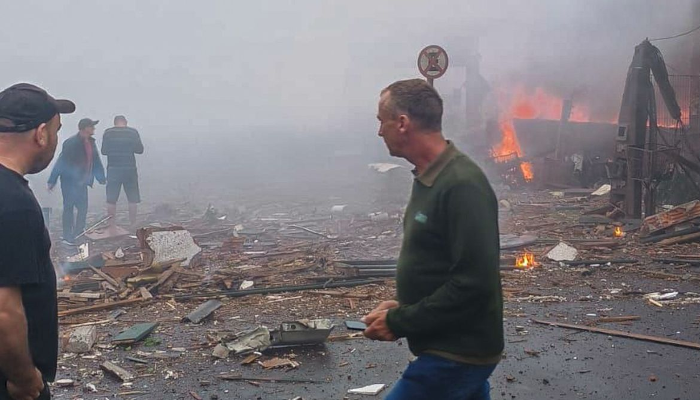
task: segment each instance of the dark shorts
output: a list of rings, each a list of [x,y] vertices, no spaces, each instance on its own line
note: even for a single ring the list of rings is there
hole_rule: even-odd
[[[128,169],[108,168],[107,175],[106,196],[108,204],[116,204],[119,198],[122,186],[127,197],[128,203],[140,203],[141,201],[138,180],[138,174],[136,169]]]

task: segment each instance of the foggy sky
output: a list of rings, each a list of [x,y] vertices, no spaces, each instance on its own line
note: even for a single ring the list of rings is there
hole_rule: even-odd
[[[254,2],[208,1],[89,0],[3,1],[3,39],[0,43],[0,87],[19,81],[30,81],[45,86],[51,93],[73,99],[78,105],[78,113],[65,119],[70,129],[83,115],[108,121],[117,113],[126,114],[134,124],[155,135],[175,140],[169,133],[187,127],[213,134],[233,135],[242,130],[259,128],[297,132],[333,133],[353,131],[352,125],[372,126],[378,90],[395,79],[417,76],[415,60],[418,50],[429,43],[442,44],[453,57],[455,65],[436,85],[443,90],[460,84],[465,70],[458,68],[461,46],[477,36],[483,75],[490,81],[516,77],[566,92],[580,85],[599,95],[620,94],[634,46],[646,37],[664,36],[682,31],[690,25],[690,0],[661,1],[637,0],[429,1],[402,0],[382,1],[260,1]]]
[[[257,185],[267,179],[308,182],[328,172],[349,154],[361,154],[371,162],[391,160],[377,134],[376,107],[379,91],[394,80],[419,77],[415,60],[420,49],[429,44],[441,44],[451,56],[450,69],[435,84],[450,106],[450,95],[465,82],[464,55],[477,51],[481,60],[480,71],[494,88],[516,82],[564,96],[576,91],[594,115],[609,121],[618,111],[628,66],[635,46],[645,38],[673,35],[691,28],[691,0],[561,0],[419,1],[415,0],[281,1],[83,0],[3,0],[0,81],[2,88],[23,80],[39,84],[54,95],[74,100],[79,110],[63,119],[62,140],[76,132],[79,118],[99,119],[97,141],[115,114],[125,114],[142,135],[147,152],[138,159],[144,197],[152,200],[166,191],[149,183],[157,182],[192,194],[198,191],[195,185],[211,182],[235,188],[245,178]],[[656,43],[676,70],[688,69],[687,56],[694,36]],[[55,193],[48,201],[56,202],[61,198]],[[46,172],[32,180],[44,181]]]

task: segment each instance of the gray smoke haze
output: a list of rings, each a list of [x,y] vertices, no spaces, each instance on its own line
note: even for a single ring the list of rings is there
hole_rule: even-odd
[[[518,82],[530,87],[541,86],[558,95],[582,92],[593,113],[605,119],[617,113],[627,70],[635,46],[646,37],[668,36],[693,26],[690,0],[648,0],[418,1],[414,0],[352,1],[259,1],[255,2],[150,0],[27,0],[3,2],[0,87],[21,81],[38,83],[55,95],[71,98],[78,104],[77,114],[65,118],[63,136],[73,133],[79,119],[86,116],[102,120],[98,132],[110,125],[114,114],[125,114],[142,133],[148,151],[139,161],[147,180],[178,178],[181,184],[192,181],[230,179],[229,185],[238,177],[278,177],[297,168],[305,174],[323,174],[323,168],[336,162],[338,154],[365,154],[367,159],[389,159],[376,135],[375,109],[379,90],[394,80],[419,76],[414,63],[419,50],[427,44],[442,44],[453,60],[448,73],[435,84],[445,96],[463,83],[465,69],[459,65],[472,43],[480,55],[482,75],[492,84]],[[686,69],[692,38],[657,43],[675,69]]]

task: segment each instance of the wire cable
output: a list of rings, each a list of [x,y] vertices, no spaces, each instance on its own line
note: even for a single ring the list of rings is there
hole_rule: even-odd
[[[677,35],[666,37],[651,39],[649,39],[650,42],[657,41],[673,39],[688,35],[698,30],[700,30],[700,26],[698,26],[686,32]]]

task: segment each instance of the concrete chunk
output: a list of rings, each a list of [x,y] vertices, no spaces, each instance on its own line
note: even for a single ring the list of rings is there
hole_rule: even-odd
[[[74,329],[69,336],[65,351],[72,353],[85,353],[90,351],[97,339],[97,328],[93,325],[91,326],[85,326]]]

